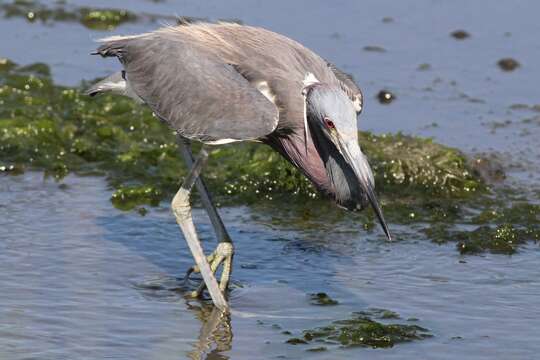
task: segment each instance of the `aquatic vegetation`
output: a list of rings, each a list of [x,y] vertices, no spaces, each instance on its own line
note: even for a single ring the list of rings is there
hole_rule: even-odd
[[[462,225],[457,229],[453,228],[454,222],[445,223],[441,221],[423,230],[433,242],[442,243],[453,241],[457,242],[456,248],[463,254],[475,254],[487,251],[494,253],[507,254],[512,254],[516,252],[519,246],[529,241],[540,242],[540,205],[521,202],[516,202],[512,205],[506,205],[507,199],[492,200],[484,199],[476,205],[482,210],[474,216],[467,216],[457,225]]]
[[[309,351],[323,351],[333,347],[340,347],[344,348],[355,347],[388,348],[400,343],[424,339],[432,336],[429,332],[429,330],[417,325],[412,325],[395,323],[391,324],[385,324],[374,320],[369,316],[369,312],[358,312],[353,314],[347,319],[334,321],[328,325],[323,326],[308,330],[303,330],[301,337],[291,337],[285,342],[294,345],[317,344],[326,346],[306,349]],[[388,313],[396,314],[390,311]]]
[[[504,181],[506,177],[502,163],[498,156],[494,154],[477,154],[474,158],[470,160],[470,165],[472,169],[474,175],[475,175],[486,180],[490,183],[495,183]]]
[[[378,136],[368,133],[360,133],[360,140],[363,150],[367,153],[376,176],[377,184],[382,184],[383,192],[387,191],[409,193],[416,190],[422,193],[427,193],[465,197],[470,193],[481,190],[483,183],[481,178],[473,175],[465,157],[460,151],[436,143],[429,139],[409,136],[401,134],[383,135]]]
[[[123,210],[137,209],[144,214],[139,205],[155,206],[162,200],[172,198],[186,172],[178,151],[175,135],[167,126],[156,119],[149,110],[125,98],[108,95],[91,98],[83,95],[80,89],[55,85],[51,78],[49,66],[38,63],[21,67],[7,59],[0,59],[0,174],[19,174],[28,169],[43,170],[47,175],[60,179],[70,173],[105,176],[114,190],[111,200],[114,206]],[[453,241],[465,244],[468,253],[487,250],[508,253],[514,252],[517,244],[538,239],[540,223],[537,206],[504,192],[491,190],[482,177],[500,168],[490,165],[491,158],[483,156],[481,171],[458,150],[441,145],[427,139],[400,134],[376,135],[361,131],[360,143],[374,169],[378,190],[387,219],[392,223],[415,224],[428,239],[438,243]],[[321,199],[308,180],[270,148],[260,144],[245,143],[237,145],[217,147],[213,150],[209,165],[204,175],[219,204],[277,202],[296,197],[305,209],[302,222],[311,224],[318,215],[341,222],[347,215],[342,212],[323,213],[324,206],[309,206]],[[494,228],[509,223],[517,230],[516,241],[505,232],[493,235]],[[372,211],[361,213],[361,220],[366,230],[371,231],[375,224]],[[489,227],[490,231],[478,231],[471,225]]]
[[[469,253],[481,252],[487,249],[491,250],[492,252],[513,253],[521,238],[519,237],[518,232],[511,224],[506,224],[493,229],[487,226],[482,226],[471,232],[459,232],[453,235],[462,240],[457,245],[457,247],[462,254]]]
[[[461,30],[456,30],[451,33],[450,35],[454,38],[458,40],[463,40],[468,38],[471,36],[467,31],[463,30],[459,29]]]
[[[522,65],[516,60],[512,58],[503,58],[498,61],[497,64],[501,70],[508,72],[513,71]]]
[[[152,186],[137,186],[127,187],[121,186],[112,194],[111,200],[114,206],[122,210],[130,210],[141,204],[146,204],[154,206],[159,205],[162,195],[160,190]]]
[[[105,8],[101,9],[85,7],[79,7],[69,6],[59,1],[54,7],[50,7],[37,1],[31,0],[13,0],[15,1],[0,4],[0,11],[4,17],[9,18],[16,17],[25,19],[29,22],[38,22],[49,24],[53,22],[77,22],[88,28],[95,30],[111,30],[124,23],[137,21],[140,17],[129,11],[120,9],[109,9]]]
[[[136,15],[126,10],[108,9],[102,9],[80,8],[78,10],[80,23],[89,28],[99,30],[111,30],[123,23],[129,22],[133,22],[138,19]]]
[[[76,6],[63,1],[56,1],[54,5],[45,4],[35,0],[13,0],[10,2],[0,3],[0,15],[6,18],[19,18],[24,19],[30,23],[38,23],[50,25],[56,22],[63,22],[78,23],[89,29],[101,31],[108,30],[112,30],[123,24],[142,21],[155,22],[159,20],[165,20],[172,24],[185,24],[197,22],[207,22],[212,20],[207,18],[187,16],[169,16],[161,14],[154,14],[145,12],[141,13],[135,13],[124,9],[104,8],[98,8],[83,6]],[[242,20],[234,18],[215,19],[215,21],[242,24]]]
[[[504,224],[498,226],[494,229],[488,226],[482,226],[471,232],[458,232],[454,235],[459,241],[457,245],[458,250],[463,254],[471,254],[483,252],[487,250],[493,253],[513,254],[517,249],[518,245],[522,244],[529,240],[533,239],[536,241],[540,240],[540,230],[537,228],[516,229],[512,224]]]
[[[522,222],[533,223],[540,221],[540,205],[536,204],[532,204],[522,201],[520,202],[515,202],[512,206],[506,207],[502,207],[498,204],[490,208],[484,210],[476,216],[472,218],[472,222],[478,224],[494,223],[500,225],[506,223],[518,223]]]
[[[323,292],[319,292],[319,293],[310,294],[310,302],[312,305],[327,306],[336,305],[340,303],[336,300],[332,299],[329,295]]]

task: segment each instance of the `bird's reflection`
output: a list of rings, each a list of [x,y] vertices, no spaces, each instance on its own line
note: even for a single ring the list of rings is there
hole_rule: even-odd
[[[185,302],[187,309],[191,311],[200,322],[201,324],[198,340],[193,343],[193,349],[187,353],[189,359],[194,359],[218,360],[230,358],[222,353],[232,349],[232,341],[233,335],[232,331],[230,314],[224,313],[212,305],[210,300],[192,298],[191,294],[198,286],[202,279],[191,279],[163,276],[141,282],[134,284],[134,287],[146,298],[153,301],[158,300],[175,303],[183,298]]]
[[[233,335],[231,325],[230,313],[225,313],[213,306],[199,302],[195,305],[192,301],[187,303],[188,308],[193,311],[196,317],[200,320],[202,324],[198,340],[193,345],[193,350],[188,353],[189,358],[195,360],[223,360],[230,358],[222,353],[231,349]]]

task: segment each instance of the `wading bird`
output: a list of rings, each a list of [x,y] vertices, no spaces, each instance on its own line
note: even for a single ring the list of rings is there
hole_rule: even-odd
[[[181,151],[189,172],[172,202],[172,210],[197,264],[192,269],[201,273],[203,281],[194,295],[198,296],[206,286],[215,305],[224,311],[228,306],[225,296],[232,268],[233,245],[200,175],[207,161],[209,146],[242,141],[258,141],[270,146],[302,172],[320,192],[334,200],[339,207],[358,212],[370,203],[389,240],[390,234],[374,191],[374,178],[366,158],[358,144],[357,115],[362,111],[363,95],[352,78],[310,50],[289,38],[261,28],[225,23],[187,23],[137,35],[105,38],[94,54],[118,58],[124,70],[97,83],[86,92],[90,95],[109,92],[125,95],[149,106],[156,116],[169,125],[178,134]],[[206,259],[191,217],[190,192],[195,184],[200,193],[202,202],[213,224],[219,243],[215,251]],[[202,142],[203,146],[197,157],[193,158],[190,145],[192,141]],[[216,281],[215,272],[223,264],[220,284]]]

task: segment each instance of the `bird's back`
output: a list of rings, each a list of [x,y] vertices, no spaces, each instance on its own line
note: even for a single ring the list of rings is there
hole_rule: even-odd
[[[302,172],[323,192],[332,196],[334,191],[312,137],[308,135],[307,119],[305,113],[305,101],[303,91],[307,74],[314,81],[341,88],[355,106],[357,113],[361,110],[362,94],[352,79],[333,65],[299,43],[282,35],[260,28],[224,23],[216,24],[198,23],[166,28],[141,35],[105,38],[95,54],[118,57],[124,68],[122,77],[131,93],[148,105],[158,117],[165,121],[183,137],[209,144],[218,144],[246,140],[260,140],[271,146]],[[94,86],[89,93],[99,92],[99,86]]]
[[[166,27],[153,32],[134,36],[107,38],[97,52],[102,56],[117,56],[124,66],[129,84],[141,99],[182,135],[192,139],[210,142],[221,142],[259,138],[281,128],[297,128],[303,126],[303,99],[301,93],[306,73],[312,73],[319,81],[331,84],[342,84],[326,61],[316,54],[295,41],[282,35],[260,28],[227,23],[212,24],[198,23],[173,27]]]
[[[271,31],[261,28],[225,23],[219,24],[198,24],[162,29],[161,32],[182,38],[186,41],[211,52],[222,61],[233,65],[252,85],[265,87],[269,96],[279,109],[279,128],[294,128],[303,126],[303,111],[304,103],[302,92],[306,75],[310,73],[314,75],[316,79],[327,84],[338,85],[339,81],[326,61],[309,49],[289,38]]]
[[[224,62],[236,65],[250,78],[259,76],[263,80],[274,79],[297,83],[300,88],[307,71],[311,72],[321,81],[335,84],[336,78],[324,60],[312,51],[292,39],[274,32],[261,28],[228,23],[209,24],[204,22],[185,26],[170,27],[159,30],[155,34],[171,35],[196,46],[200,46],[201,50],[212,52]]]

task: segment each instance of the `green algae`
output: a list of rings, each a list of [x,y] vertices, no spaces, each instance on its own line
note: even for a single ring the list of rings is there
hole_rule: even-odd
[[[518,246],[530,240],[536,241],[540,240],[540,231],[536,228],[517,229],[511,224],[503,224],[494,228],[487,226],[483,226],[479,227],[473,231],[465,232],[457,232],[453,235],[458,242],[457,249],[463,254],[473,254],[488,251],[493,253],[512,254],[516,252]]]
[[[338,301],[333,299],[327,294],[323,292],[319,292],[319,293],[310,294],[310,302],[312,305],[325,306],[329,306],[338,305],[339,303]]]
[[[112,9],[101,9],[81,8],[78,10],[79,22],[88,28],[98,30],[111,30],[124,23],[137,21],[137,17],[136,15],[126,10]]]
[[[17,64],[16,64],[10,60],[5,58],[0,58],[0,73],[6,73],[11,70],[17,66]]]
[[[114,206],[123,210],[137,209],[141,205],[155,206],[162,200],[171,198],[177,190],[186,171],[178,151],[175,135],[166,125],[157,120],[147,108],[133,103],[130,99],[109,95],[92,98],[83,95],[80,89],[58,86],[53,83],[48,65],[41,63],[19,66],[7,59],[0,59],[0,174],[18,174],[28,169],[37,169],[59,179],[71,173],[105,176],[114,190],[111,200]],[[498,226],[511,223],[517,232],[517,244],[537,239],[540,225],[539,207],[516,195],[519,191],[504,191],[491,188],[471,166],[465,155],[458,150],[435,143],[431,140],[399,134],[377,135],[361,132],[360,142],[374,170],[384,212],[390,223],[415,226],[432,242],[441,243],[451,241],[465,244],[465,252],[492,251],[511,254],[516,251],[516,246],[501,246],[510,242],[492,234]],[[269,147],[252,143],[243,143],[238,145],[215,147],[204,175],[219,204],[253,204],[286,202],[302,205],[301,218],[291,217],[311,227],[322,217],[332,226],[350,216],[361,222],[367,231],[373,231],[375,219],[371,210],[351,215],[319,205],[320,197],[308,180]],[[492,230],[477,230],[482,225]]]
[[[464,214],[462,219],[457,224],[461,226],[456,229],[454,222],[442,223],[432,223],[430,227],[424,229],[423,232],[436,243],[457,242],[456,247],[461,254],[476,254],[488,251],[494,253],[510,255],[518,251],[519,246],[529,242],[540,242],[540,205],[519,201],[512,203],[508,198],[496,199],[484,199],[479,202],[468,204],[470,213],[468,216]]]
[[[149,186],[135,186],[127,187],[121,186],[120,188],[116,189],[111,198],[113,205],[119,209],[124,210],[130,210],[142,204],[147,204],[153,206],[158,206],[163,195],[162,195],[161,191],[153,186],[147,185]],[[145,215],[145,210],[138,210],[141,215]]]
[[[540,205],[523,202],[517,202],[508,207],[501,207],[500,204],[494,204],[493,206],[483,210],[479,214],[472,218],[472,222],[477,224],[496,223],[494,224],[513,223],[518,223],[522,222],[529,223],[538,223],[540,220]]]
[[[389,348],[400,343],[425,339],[431,337],[429,330],[417,325],[401,324],[397,323],[387,324],[374,320],[365,312],[352,313],[348,319],[334,321],[330,324],[303,331],[301,336],[293,337],[289,338],[285,343],[296,345],[303,345],[317,343],[326,345],[323,347],[306,349],[310,352],[314,349],[328,350],[329,347],[340,347],[345,348],[356,347]]]
[[[58,3],[53,8],[36,1],[22,0],[15,0],[9,3],[0,4],[0,12],[7,18],[23,18],[30,22],[39,22],[47,24],[54,22],[77,22],[90,29],[97,30],[111,30],[125,23],[134,22],[139,20],[139,16],[126,10],[118,9],[79,7],[67,6],[63,3]]]
[[[369,133],[361,133],[360,142],[364,151],[368,154],[370,162],[376,175],[377,184],[380,184],[384,192],[388,189],[393,192],[409,193],[413,191],[442,195],[465,197],[469,194],[482,189],[483,185],[479,177],[474,176],[466,162],[466,157],[459,150],[443,146],[428,139],[399,134],[377,136]]]

